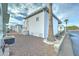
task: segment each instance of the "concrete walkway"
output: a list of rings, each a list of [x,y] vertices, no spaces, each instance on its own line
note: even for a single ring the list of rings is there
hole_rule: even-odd
[[[42,38],[40,38],[32,36],[25,36],[21,34],[12,34],[16,37],[16,41],[14,46],[10,47],[10,55],[13,56],[51,56],[56,55],[56,54],[52,45],[48,45],[44,43]]]
[[[69,38],[69,36],[66,32],[65,36],[66,35],[64,40],[62,44],[58,55],[61,56],[73,56],[73,53],[71,41]]]

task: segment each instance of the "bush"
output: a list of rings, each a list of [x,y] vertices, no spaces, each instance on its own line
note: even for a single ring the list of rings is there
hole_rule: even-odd
[[[79,27],[75,26],[67,26],[67,28],[66,26],[67,30],[74,30],[79,29]]]

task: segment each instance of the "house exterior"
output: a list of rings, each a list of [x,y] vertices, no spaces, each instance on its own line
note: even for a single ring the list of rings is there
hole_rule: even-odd
[[[22,31],[22,25],[17,24],[16,26],[15,24],[15,31],[19,33],[23,32]]]
[[[6,24],[6,32],[11,31],[19,33],[23,32],[22,31],[22,29],[23,25],[19,24],[14,25],[8,24]]]
[[[25,34],[28,32],[29,35],[33,35],[33,36],[42,37],[42,38],[47,38],[48,37],[48,12],[47,12],[47,8],[42,8],[30,14],[30,15],[27,16],[25,19],[25,23],[24,23],[24,30],[26,31],[24,32]],[[26,33],[25,32],[26,32]]]
[[[23,26],[24,34],[28,35],[31,35],[43,38],[47,39],[48,35],[48,27],[49,23],[48,18],[48,8],[46,7],[42,7],[44,8],[41,8],[35,11],[29,15],[25,18],[25,22]],[[58,18],[56,17],[55,17],[56,19]],[[55,15],[54,14],[54,16],[55,16]],[[59,21],[59,20],[58,19],[58,21]],[[29,34],[27,34],[27,33],[28,33]]]

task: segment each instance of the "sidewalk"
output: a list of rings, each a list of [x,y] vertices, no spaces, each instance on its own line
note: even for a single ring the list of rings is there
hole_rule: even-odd
[[[58,55],[61,56],[73,56],[73,53],[71,41],[69,38],[68,34],[66,34],[65,38],[62,44]]]

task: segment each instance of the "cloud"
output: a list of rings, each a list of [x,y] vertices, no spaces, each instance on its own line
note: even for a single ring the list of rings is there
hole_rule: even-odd
[[[9,21],[10,25],[12,22],[13,25],[18,24],[19,24],[23,25],[23,21],[24,20],[20,21],[12,17],[10,17]]]
[[[70,4],[65,3],[63,4],[56,4],[52,5],[54,6],[54,12],[58,17],[62,19],[66,17],[70,17],[73,16],[77,14],[79,14],[78,10],[79,10],[78,6],[79,8],[79,4],[75,3],[77,4],[70,3]]]
[[[63,3],[54,3],[53,6],[53,13],[61,20],[63,25],[66,26],[65,21],[64,23],[64,19],[68,18],[69,19],[68,24],[68,26],[75,25],[79,27],[79,4],[75,3],[77,4],[71,3],[68,4],[66,3],[61,4]],[[57,33],[57,27],[58,23],[57,25],[55,21],[54,25],[55,23],[54,28],[54,32]]]

